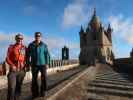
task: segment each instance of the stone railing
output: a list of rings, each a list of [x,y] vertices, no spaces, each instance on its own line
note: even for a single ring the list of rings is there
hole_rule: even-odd
[[[62,66],[74,64],[77,64],[78,62],[78,60],[51,60],[51,62],[49,66],[49,68]]]
[[[68,65],[78,64],[79,63],[78,60],[51,60],[50,64],[49,65],[50,70],[52,68],[54,68],[57,67],[55,68]],[[6,75],[7,71],[8,73],[9,68],[7,63],[2,63],[4,64],[0,64],[0,76],[5,75]]]
[[[52,60],[50,65],[49,66],[48,70],[47,68],[47,73],[48,75],[56,73],[60,71],[68,70],[78,66],[79,64],[78,65],[78,60],[68,60],[64,61],[60,60]],[[0,89],[8,87],[7,86],[7,76],[6,75],[8,72],[9,67],[8,66],[5,62],[2,67],[2,65],[0,65],[0,69],[4,70],[2,71],[4,72],[1,71],[2,76],[1,74],[0,78]],[[24,83],[30,82],[32,77],[30,70],[28,73],[27,71],[24,81]],[[40,73],[39,74],[40,76]]]

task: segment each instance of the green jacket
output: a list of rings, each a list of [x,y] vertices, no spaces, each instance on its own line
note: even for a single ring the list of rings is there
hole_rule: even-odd
[[[32,66],[39,65],[37,66],[48,64],[50,64],[50,56],[48,50],[47,45],[41,41],[39,45],[37,47],[34,40],[33,42],[29,44],[28,48],[27,57],[28,55],[27,59],[28,57],[28,62],[27,60],[28,64],[31,64]]]

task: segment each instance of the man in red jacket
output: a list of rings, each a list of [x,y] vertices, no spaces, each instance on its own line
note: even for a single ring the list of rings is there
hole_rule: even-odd
[[[7,100],[18,100],[21,92],[21,87],[25,74],[25,70],[26,54],[26,46],[24,46],[22,42],[23,38],[24,37],[20,34],[17,34],[15,37],[16,43],[12,45],[9,46],[7,54],[6,60],[9,65],[9,72],[7,78],[8,76],[8,91]]]

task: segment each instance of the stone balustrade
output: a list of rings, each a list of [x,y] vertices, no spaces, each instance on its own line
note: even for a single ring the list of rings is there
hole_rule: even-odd
[[[51,60],[50,65],[49,63],[49,68],[61,67],[62,66],[70,65],[79,63],[78,60]],[[7,71],[8,73],[9,68],[7,63],[4,63],[0,65],[0,76],[6,75]]]
[[[51,60],[51,62],[49,66],[50,68],[53,67],[57,67],[62,66],[69,65],[73,64],[78,63],[78,60]]]
[[[48,75],[56,73],[60,71],[68,70],[78,66],[79,64],[78,65],[78,60],[69,60],[65,61],[59,60],[52,60],[47,70],[47,73]],[[4,63],[2,67],[2,65],[0,65],[1,74],[0,79],[0,89],[8,87],[7,86],[7,76],[9,67],[8,67],[7,63]],[[24,83],[32,81],[31,80],[32,76],[30,70],[28,73],[27,71],[24,81]],[[40,73],[39,74],[40,76]]]

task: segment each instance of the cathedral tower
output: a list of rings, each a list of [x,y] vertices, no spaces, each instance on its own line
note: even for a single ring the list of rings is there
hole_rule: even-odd
[[[96,14],[96,10],[95,8],[91,19],[87,27],[85,32],[83,28],[82,25],[79,33],[80,35],[80,53],[79,58],[80,64],[89,64],[87,65],[95,64],[95,62],[112,63],[112,37],[111,39],[112,30],[110,24],[108,26],[107,30],[105,30],[101,23],[99,18]]]

